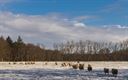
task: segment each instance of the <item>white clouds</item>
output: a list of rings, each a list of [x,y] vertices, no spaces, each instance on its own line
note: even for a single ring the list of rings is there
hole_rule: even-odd
[[[85,24],[83,23],[75,23],[74,26],[79,27],[85,27]]]
[[[5,35],[5,36],[9,35],[13,37],[15,37],[19,35],[21,35],[27,43],[28,42],[39,43],[43,43],[48,46],[55,42],[59,42],[69,40],[100,40],[113,41],[117,41],[121,40],[126,39],[128,38],[127,33],[128,35],[128,30],[127,26],[115,25],[113,25],[117,27],[118,28],[108,27],[111,25],[104,27],[92,27],[88,26],[81,22],[77,21],[71,21],[67,19],[66,18],[66,22],[64,18],[63,18],[56,15],[53,15],[53,17],[48,15],[42,16],[44,15],[25,15],[15,14],[7,12],[1,12],[0,15],[0,35]]]
[[[117,25],[117,28],[124,29],[128,29],[128,27],[126,26]]]
[[[118,29],[126,29],[127,31],[128,27],[128,26],[115,25],[105,25],[102,27],[110,29],[113,28],[115,28],[115,30]]]

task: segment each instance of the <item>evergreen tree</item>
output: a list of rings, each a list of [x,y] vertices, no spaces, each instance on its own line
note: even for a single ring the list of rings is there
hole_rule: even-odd
[[[11,48],[13,44],[13,42],[12,40],[9,35],[6,39],[6,40],[8,43]]]

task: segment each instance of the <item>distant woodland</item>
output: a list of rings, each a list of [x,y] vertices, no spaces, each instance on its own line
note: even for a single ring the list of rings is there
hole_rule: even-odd
[[[128,61],[128,40],[125,40],[121,42],[109,42],[99,41],[99,42],[87,40],[86,41],[82,41],[82,40],[77,42],[73,41],[68,41],[64,43],[57,43],[53,44],[53,49],[46,49],[43,47],[38,46],[40,45],[36,45],[29,43],[24,43],[23,39],[19,36],[18,37],[16,41],[13,41],[9,35],[6,39],[1,36],[0,39],[0,61]]]

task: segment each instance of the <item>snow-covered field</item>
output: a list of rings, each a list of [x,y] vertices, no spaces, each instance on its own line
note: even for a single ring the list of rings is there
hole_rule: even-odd
[[[82,70],[75,70],[68,66],[62,67],[61,63],[71,64],[75,64],[78,62],[57,62],[57,64],[54,63],[56,62],[36,62],[33,64],[31,64],[27,62],[19,62],[15,63],[11,62],[0,62],[0,80],[128,80],[128,62],[79,62],[85,65],[84,68],[86,69]],[[111,71],[111,68],[115,68],[119,70],[117,77],[113,77],[111,73],[109,75],[105,75],[103,71],[103,68],[109,68]],[[92,72],[88,72],[87,69],[86,70],[88,64],[91,64],[93,68],[93,70]]]

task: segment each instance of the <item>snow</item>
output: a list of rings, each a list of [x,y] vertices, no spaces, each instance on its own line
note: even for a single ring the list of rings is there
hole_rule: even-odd
[[[78,62],[57,62],[57,66],[55,63],[56,62],[35,62],[35,64],[24,64],[27,62],[16,62],[16,64],[13,64],[13,62],[0,62],[0,80],[128,80],[128,62],[80,62],[80,63],[85,65],[85,69],[83,70],[75,70],[71,68],[73,67],[65,66],[67,67],[62,67],[61,64],[64,63],[68,64],[68,63],[72,64],[76,64]],[[105,75],[103,71],[104,66],[105,67],[110,69],[113,68],[117,68],[119,70],[119,74],[115,77],[110,73],[109,75]],[[88,72],[86,68],[88,64],[91,64],[93,68],[93,70],[92,72]]]
[[[64,62],[15,62],[15,65],[14,62],[0,62],[0,70],[8,69],[15,70],[33,69],[33,68],[36,69],[68,69],[73,67],[65,66],[67,67],[62,67],[61,64],[66,63],[68,66],[69,63],[72,64],[77,64],[77,62],[65,62],[67,61]],[[112,69],[110,68],[123,69],[128,69],[128,62],[110,62],[100,61],[102,62],[98,61],[93,61],[95,62],[91,61],[92,62],[80,62],[78,63],[84,64],[85,69],[88,65],[88,64],[92,65],[93,69],[97,69],[108,68]],[[55,63],[56,63],[58,64],[56,65]],[[35,64],[30,64],[33,63]]]
[[[128,80],[128,70],[118,70],[120,71],[118,76],[117,77],[113,77],[112,74],[106,75],[104,74],[102,70],[94,70],[91,72],[86,71],[88,70],[72,70],[74,69],[61,70],[45,69],[34,69],[30,70],[0,70],[0,80]]]

